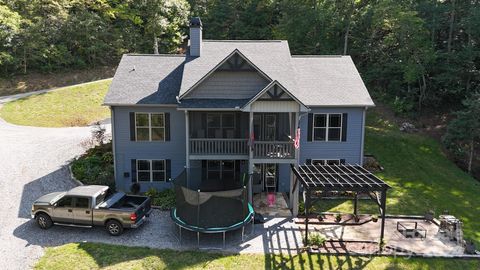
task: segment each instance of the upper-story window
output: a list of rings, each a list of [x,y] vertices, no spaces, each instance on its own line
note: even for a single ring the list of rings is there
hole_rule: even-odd
[[[135,127],[136,137],[135,135],[137,141],[165,141],[165,113],[135,113]]]
[[[207,113],[207,132],[208,138],[235,138],[235,117],[233,113]]]
[[[342,114],[336,113],[327,113],[325,114],[314,114],[313,119],[313,141],[341,141],[342,137]]]

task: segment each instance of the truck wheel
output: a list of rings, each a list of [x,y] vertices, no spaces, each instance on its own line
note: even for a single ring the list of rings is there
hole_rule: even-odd
[[[49,229],[53,224],[52,220],[51,220],[50,216],[44,213],[39,213],[36,217],[36,221],[38,225],[41,229]]]
[[[122,234],[123,232],[123,227],[121,223],[119,221],[115,220],[109,220],[106,224],[106,228],[109,234],[113,236],[118,236]]]

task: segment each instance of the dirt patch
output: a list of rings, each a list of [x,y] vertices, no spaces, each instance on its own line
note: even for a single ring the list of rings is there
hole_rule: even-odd
[[[67,86],[87,82],[114,77],[113,76],[117,67],[107,66],[99,67],[82,70],[76,70],[52,73],[33,73],[25,75],[19,75],[7,78],[0,78],[0,96],[9,95],[59,87]]]

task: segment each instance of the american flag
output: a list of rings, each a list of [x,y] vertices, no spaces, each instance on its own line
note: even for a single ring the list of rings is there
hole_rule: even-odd
[[[294,141],[294,147],[297,149],[299,149],[300,145],[300,128],[297,128],[296,133],[296,135]]]

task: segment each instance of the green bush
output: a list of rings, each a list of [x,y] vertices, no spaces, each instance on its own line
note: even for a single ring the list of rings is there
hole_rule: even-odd
[[[173,189],[168,189],[161,191],[160,192],[153,188],[151,188],[144,194],[146,195],[150,197],[151,197],[153,206],[158,206],[158,207],[163,210],[169,210],[175,206],[175,193]]]
[[[84,155],[75,160],[71,164],[72,168],[72,172],[75,178],[87,185],[106,185],[115,190],[113,159],[111,143],[100,145],[88,150]]]
[[[315,232],[309,234],[308,243],[308,245],[313,246],[321,246],[326,242],[326,238],[322,234]]]

